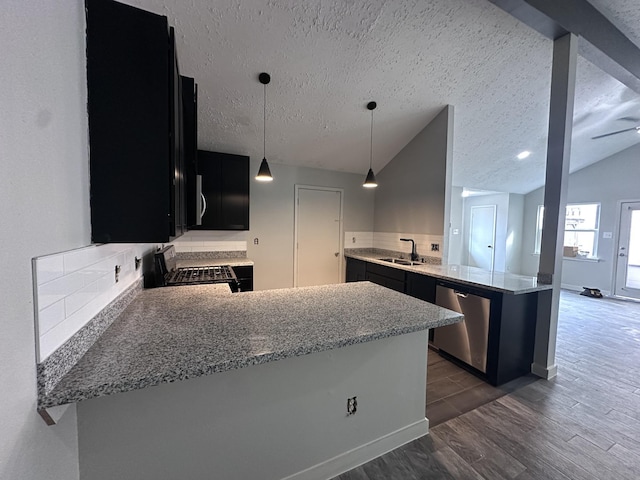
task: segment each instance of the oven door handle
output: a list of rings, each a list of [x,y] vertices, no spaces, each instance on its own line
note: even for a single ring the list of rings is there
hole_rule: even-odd
[[[206,199],[202,191],[202,175],[197,175],[196,178],[196,225],[202,225],[202,219],[206,211],[207,207]]]

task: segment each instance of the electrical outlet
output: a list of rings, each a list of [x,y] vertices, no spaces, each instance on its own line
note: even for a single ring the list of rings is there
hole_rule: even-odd
[[[356,241],[356,237],[352,237],[352,243],[354,243],[355,245]]]
[[[259,244],[259,240],[256,236],[253,241],[254,245],[258,245]]]
[[[357,398],[355,395],[354,397],[348,398],[347,405],[347,415],[354,415],[357,411]]]
[[[431,251],[437,251],[435,252],[439,251],[439,244],[437,243],[432,243],[431,246]]]
[[[142,259],[141,259],[136,256],[134,262],[135,270],[138,270],[140,268],[142,261]]]
[[[115,283],[118,283],[119,281],[119,275],[121,271],[121,266],[119,265],[115,265]]]

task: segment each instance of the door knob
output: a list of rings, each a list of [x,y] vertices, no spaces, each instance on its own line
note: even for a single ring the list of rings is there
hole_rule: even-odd
[[[627,256],[623,253],[620,253],[619,255],[620,257],[624,257]]]
[[[338,257],[339,256],[339,252],[335,252],[337,253],[334,253],[335,257]]]

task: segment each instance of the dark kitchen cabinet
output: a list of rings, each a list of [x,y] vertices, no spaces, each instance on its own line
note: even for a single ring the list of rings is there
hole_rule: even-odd
[[[436,283],[436,278],[425,275],[410,272],[406,272],[406,293],[409,295],[431,303],[435,303]]]
[[[403,270],[371,263],[368,263],[366,270],[365,279],[372,282],[403,293],[405,292],[405,271]]]
[[[198,150],[197,158],[197,174],[201,176],[202,194],[202,207],[201,224],[191,228],[209,230],[249,230],[249,157],[236,155]]]
[[[187,221],[187,225],[191,226],[196,224],[196,201],[200,201],[197,197],[197,149],[197,85],[193,78],[181,76],[182,84],[183,137],[183,149],[184,171],[186,191],[185,198]]]
[[[185,224],[184,185],[182,178],[181,138],[180,83],[175,48],[166,17],[108,0],[86,0],[87,71],[90,161],[90,193],[92,242],[165,242],[181,234]]]
[[[236,276],[238,283],[239,291],[253,291],[253,266],[249,265],[245,266],[233,266],[232,268]]]
[[[366,281],[366,262],[359,260],[351,258],[346,258],[346,282]]]

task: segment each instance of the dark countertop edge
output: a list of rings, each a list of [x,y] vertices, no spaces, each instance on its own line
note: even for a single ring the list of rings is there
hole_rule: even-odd
[[[130,382],[114,384],[105,384],[93,387],[90,392],[79,390],[66,391],[64,395],[55,395],[55,390],[38,401],[38,409],[45,409],[114,394],[127,392],[188,379],[200,377],[255,365],[265,364],[276,361],[335,349],[430,329],[459,322],[464,318],[462,314],[453,314],[448,317],[404,327],[385,330],[334,341],[319,345],[302,345],[296,348],[247,357],[210,365],[204,365],[196,369],[187,369],[172,376],[166,373],[145,379],[138,379]]]
[[[515,291],[469,280],[449,276],[438,273],[421,270],[422,265],[418,267],[398,264],[382,261],[374,257],[370,257],[366,255],[345,252],[344,256],[350,258],[389,267],[407,271],[409,272],[433,277],[441,280],[445,280],[475,287],[480,287],[492,291],[514,295],[519,295],[538,292],[552,289],[552,285],[548,285],[544,284]],[[442,265],[433,265],[424,263],[424,267],[429,267],[433,268],[442,267]],[[502,275],[510,275],[517,276],[519,275],[503,272],[498,272]]]

